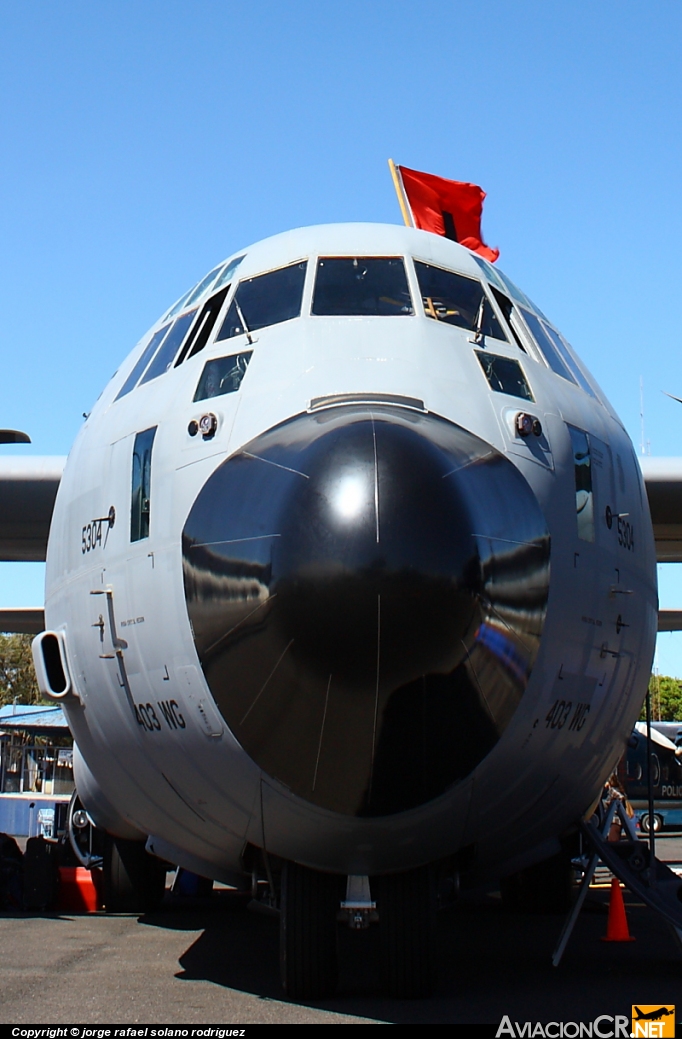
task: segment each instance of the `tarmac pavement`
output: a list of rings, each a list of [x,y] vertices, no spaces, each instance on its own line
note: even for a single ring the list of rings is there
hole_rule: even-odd
[[[549,962],[563,923],[562,915],[524,915],[506,910],[495,890],[466,893],[453,909],[439,914],[438,952],[439,978],[433,998],[416,1001],[389,1000],[378,993],[377,929],[356,933],[341,928],[341,983],[337,998],[306,1006],[282,1000],[278,980],[278,921],[246,910],[245,899],[226,890],[216,891],[209,900],[187,900],[168,895],[161,911],[144,916],[0,914],[0,1022],[65,1024],[69,1023],[239,1025],[254,1023],[449,1022],[498,1024],[504,1014],[517,1021],[591,1021],[598,1015],[630,1014],[632,1002],[651,1004],[677,1003],[679,1019],[682,1008],[682,953],[666,923],[625,891],[630,930],[636,941],[622,944],[604,943],[609,888],[592,889],[559,969]],[[657,854],[666,859],[682,860],[682,837],[658,839]]]

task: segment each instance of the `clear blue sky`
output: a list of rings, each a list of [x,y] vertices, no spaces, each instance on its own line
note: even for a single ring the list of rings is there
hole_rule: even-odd
[[[82,418],[122,359],[165,307],[220,259],[241,246],[292,226],[339,220],[401,221],[385,160],[480,184],[488,191],[483,230],[489,243],[502,249],[499,264],[553,318],[581,354],[617,408],[637,446],[640,442],[640,376],[644,381],[646,437],[653,455],[682,454],[682,407],[662,395],[662,389],[682,396],[679,299],[682,230],[680,53],[682,6],[679,1],[585,0],[550,5],[544,0],[420,0],[346,0],[342,3],[193,0],[86,2],[36,0],[0,8],[3,59],[0,65],[0,270],[2,386],[0,425],[25,429],[34,438],[30,448],[3,448],[4,453],[67,453]],[[0,605],[36,604],[42,597],[42,566],[0,564]],[[682,675],[682,636],[659,639],[660,671]],[[682,607],[682,566],[662,576],[661,604]]]

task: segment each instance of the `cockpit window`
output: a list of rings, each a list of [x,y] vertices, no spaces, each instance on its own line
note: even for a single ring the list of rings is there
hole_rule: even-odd
[[[223,270],[213,287],[214,292],[220,289],[231,281],[235,272],[245,257],[245,254],[240,255],[242,256],[237,257],[228,264]]]
[[[596,395],[570,351],[567,345],[559,334],[550,325],[543,325],[547,334],[550,338],[556,349],[567,365],[575,377],[581,387],[591,396],[596,399]]]
[[[300,316],[307,261],[300,262],[240,282],[217,337],[219,341],[289,320]]]
[[[490,283],[506,294],[508,294],[508,289],[505,283],[496,270],[489,262],[479,255],[472,253],[471,257],[478,265],[481,269],[484,275]]]
[[[312,315],[327,316],[405,316],[414,314],[403,258],[343,257],[323,257],[318,260],[316,280],[312,308]]]
[[[198,319],[194,325],[190,334],[186,339],[175,363],[176,367],[188,356],[192,357],[203,349],[209,338],[229,290],[229,284],[208,299],[202,309]]]
[[[141,380],[140,384],[145,383],[163,374],[169,369],[182,342],[197,312],[196,308],[178,317]]]
[[[211,286],[213,282],[221,271],[223,264],[212,270],[196,287],[191,293],[184,305],[185,307],[190,306],[200,298]]]
[[[526,295],[500,270],[495,270],[496,279],[503,281],[503,287],[516,303],[531,309],[536,309]]]
[[[538,348],[552,370],[561,377],[575,384],[576,380],[550,338],[545,327],[539,318],[524,308],[520,308],[525,322],[529,329]]]
[[[252,350],[224,357],[211,359],[205,365],[194,396],[193,401],[198,401],[238,391],[252,356]]]
[[[519,362],[513,358],[496,355],[481,351],[475,351],[479,361],[491,388],[495,391],[518,397],[530,401],[534,400],[532,393]]]
[[[245,253],[225,265],[221,264],[214,269],[180,298],[166,315],[165,319],[172,318],[197,300],[205,292],[211,287],[215,280],[212,291],[216,291],[232,280],[232,276],[245,257]]]
[[[582,389],[595,399],[597,395],[585,376],[567,344],[551,325],[543,313],[514,283],[482,257],[472,254],[472,258],[479,266],[490,283],[493,293],[515,339],[521,349],[525,350],[512,316],[514,309],[513,301],[517,304],[540,352],[555,373],[570,381],[578,383]]]
[[[186,293],[181,297],[167,314],[166,318],[173,317],[193,303],[209,286],[216,277],[221,268],[216,267],[203,279],[194,286]]]
[[[119,399],[131,391],[136,384],[141,374],[146,368],[165,336],[170,326],[166,324],[154,334],[127,378],[115,399]]]
[[[480,281],[419,261],[415,261],[415,267],[422,297],[425,313],[428,317],[500,340],[506,341],[506,336]]]
[[[186,307],[190,306],[195,302],[209,289],[221,270],[223,265],[219,265],[210,272],[205,278],[200,281],[196,287],[190,294],[183,306]]]
[[[515,321],[512,317],[515,307],[513,302],[509,296],[503,291],[492,285],[491,290],[505,319],[515,341],[520,350],[527,352],[524,344],[518,332]]]

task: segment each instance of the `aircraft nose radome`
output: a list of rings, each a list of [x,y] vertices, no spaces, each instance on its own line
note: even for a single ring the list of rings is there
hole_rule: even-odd
[[[186,599],[198,654],[209,685],[228,726],[255,762],[301,797],[329,809],[352,815],[388,815],[428,802],[473,770],[498,740],[521,699],[538,650],[549,585],[549,538],[543,514],[527,482],[504,456],[472,434],[436,416],[396,408],[353,405],[298,416],[261,435],[220,466],[199,493],[183,532],[183,562]]]

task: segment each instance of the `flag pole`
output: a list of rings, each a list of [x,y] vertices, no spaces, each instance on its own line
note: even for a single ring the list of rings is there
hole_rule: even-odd
[[[391,175],[405,225],[409,227],[414,226],[401,178],[398,169],[392,159],[388,158],[388,162]]]

